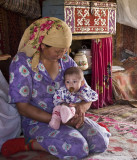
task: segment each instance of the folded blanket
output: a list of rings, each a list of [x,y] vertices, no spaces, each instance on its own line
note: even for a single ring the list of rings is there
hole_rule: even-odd
[[[9,88],[8,84],[3,75],[1,71],[0,72],[0,150],[2,145],[2,144],[9,139],[11,139],[20,136],[21,130],[21,121],[20,116],[17,110],[14,105],[8,103],[8,88]]]

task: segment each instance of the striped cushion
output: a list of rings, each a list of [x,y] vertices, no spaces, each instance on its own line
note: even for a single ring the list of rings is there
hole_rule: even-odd
[[[33,19],[37,19],[37,18],[41,17],[41,10],[39,2],[39,0],[0,0],[1,1],[0,3],[1,7],[2,7],[8,10],[19,13],[26,17]]]

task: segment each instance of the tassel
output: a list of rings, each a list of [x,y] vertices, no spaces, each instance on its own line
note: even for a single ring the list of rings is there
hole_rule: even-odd
[[[33,57],[32,60],[32,69],[33,71],[38,73],[38,68],[37,67],[39,63],[40,55],[40,53],[38,52],[36,52]]]

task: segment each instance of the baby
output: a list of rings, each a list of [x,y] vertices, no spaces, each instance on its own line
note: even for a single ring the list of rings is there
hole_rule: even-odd
[[[83,71],[78,67],[70,67],[65,71],[64,76],[65,86],[61,87],[60,89],[56,91],[53,98],[53,102],[55,106],[53,110],[51,121],[49,123],[50,127],[54,128],[55,129],[59,129],[60,125],[61,122],[66,123],[74,116],[76,111],[75,107],[72,107],[72,103],[78,103],[82,101],[83,100],[87,102],[92,102],[97,100],[98,98],[98,97],[95,91],[92,90],[86,83],[84,79]]]

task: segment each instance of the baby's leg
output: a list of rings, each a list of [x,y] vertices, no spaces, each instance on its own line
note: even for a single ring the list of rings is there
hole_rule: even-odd
[[[54,107],[51,120],[49,123],[50,127],[54,129],[59,129],[61,120],[60,113],[60,108],[63,106],[59,105],[55,107]]]
[[[75,107],[69,107],[65,105],[62,105],[60,110],[60,114],[62,122],[65,123],[69,121],[75,114],[76,110]]]

